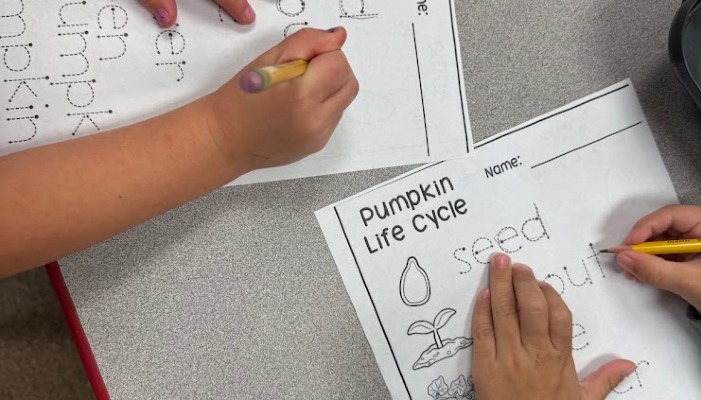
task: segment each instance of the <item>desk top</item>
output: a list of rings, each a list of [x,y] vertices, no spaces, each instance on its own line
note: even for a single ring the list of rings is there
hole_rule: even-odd
[[[108,241],[61,261],[63,273],[112,399],[261,399],[308,398],[377,399],[389,397],[373,356],[312,212],[410,169],[405,167],[223,189],[161,216]],[[676,79],[667,59],[667,33],[679,0],[641,0],[632,5],[628,2],[585,0],[511,2],[501,0],[457,2],[469,112],[477,141],[629,77],[632,79],[682,202],[701,203],[701,115]]]

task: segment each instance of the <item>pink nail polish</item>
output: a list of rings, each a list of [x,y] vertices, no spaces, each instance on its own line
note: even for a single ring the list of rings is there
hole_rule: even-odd
[[[165,26],[168,23],[169,19],[169,13],[163,8],[159,8],[154,14],[157,20],[161,26]]]

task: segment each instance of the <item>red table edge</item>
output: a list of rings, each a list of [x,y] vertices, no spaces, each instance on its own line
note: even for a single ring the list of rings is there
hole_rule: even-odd
[[[53,262],[45,266],[51,284],[55,292],[74,341],[78,350],[81,361],[85,370],[91,386],[97,400],[110,400],[110,397],[84,330],[65,282],[58,262]]]

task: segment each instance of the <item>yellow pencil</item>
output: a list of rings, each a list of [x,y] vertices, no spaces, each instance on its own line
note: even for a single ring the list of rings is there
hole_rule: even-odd
[[[701,253],[701,239],[679,239],[678,240],[674,240],[647,242],[633,245],[615,247],[601,251],[601,253],[619,253],[625,250],[631,250],[644,253],[656,255],[673,254]]]
[[[306,60],[297,60],[289,62],[261,68],[243,74],[240,81],[241,86],[244,91],[250,93],[257,93],[266,90],[274,85],[300,76],[305,73],[308,63]]]

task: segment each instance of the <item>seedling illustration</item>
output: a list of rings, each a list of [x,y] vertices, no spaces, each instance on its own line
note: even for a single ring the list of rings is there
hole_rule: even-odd
[[[435,363],[442,360],[453,356],[462,349],[470,347],[473,341],[471,338],[459,337],[456,338],[442,339],[438,331],[444,327],[456,312],[454,309],[446,308],[439,312],[432,322],[422,320],[414,322],[409,328],[407,333],[408,335],[421,334],[432,334],[435,342],[428,347],[414,364],[412,368],[415,370],[422,368],[429,367]]]

